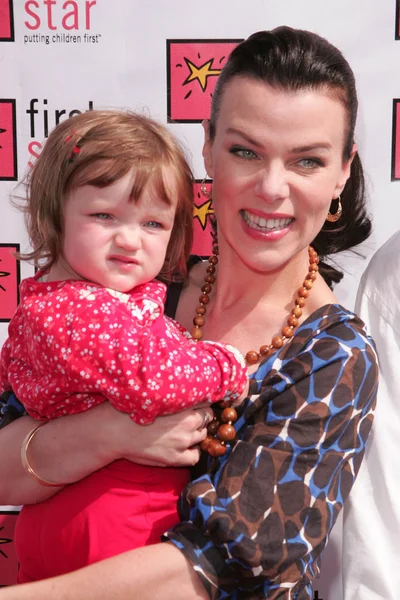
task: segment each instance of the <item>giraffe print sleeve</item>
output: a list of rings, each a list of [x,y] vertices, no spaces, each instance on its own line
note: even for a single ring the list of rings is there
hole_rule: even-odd
[[[207,474],[191,482],[181,498],[182,523],[166,535],[188,558],[201,578],[211,598],[302,600],[312,599],[311,582],[318,571],[318,561],[333,526],[354,482],[364,453],[376,399],[378,371],[375,351],[358,318],[340,306],[330,305],[314,313],[299,329],[292,342],[273,355],[261,365],[253,379],[250,398],[243,408],[236,425],[238,442],[222,459],[212,459]]]

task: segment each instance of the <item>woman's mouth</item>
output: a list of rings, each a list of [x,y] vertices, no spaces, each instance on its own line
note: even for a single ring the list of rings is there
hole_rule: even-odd
[[[249,227],[258,231],[266,232],[280,230],[285,229],[294,219],[289,217],[281,218],[266,218],[241,210],[240,213],[243,218],[245,222]]]

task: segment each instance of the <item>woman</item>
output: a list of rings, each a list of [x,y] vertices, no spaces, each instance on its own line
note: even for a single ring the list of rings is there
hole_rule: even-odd
[[[357,106],[353,73],[340,52],[315,34],[283,27],[253,35],[234,50],[219,78],[214,95],[210,122],[205,122],[204,158],[207,172],[213,179],[213,197],[218,226],[219,253],[208,263],[195,263],[180,294],[171,289],[169,313],[190,330],[194,316],[197,336],[233,343],[247,358],[252,375],[251,396],[237,408],[236,440],[222,457],[210,459],[184,493],[181,502],[181,523],[165,535],[168,542],[132,551],[64,577],[1,591],[1,600],[51,597],[59,599],[191,598],[311,598],[311,582],[318,569],[318,559],[357,474],[371,425],[377,385],[377,365],[374,351],[359,319],[339,305],[328,284],[340,280],[340,272],[318,261],[309,244],[322,256],[353,247],[368,237],[371,225],[365,214],[362,169],[353,140]],[[30,461],[41,477],[53,481],[74,481],[120,457],[153,464],[194,464],[199,452],[190,447],[205,435],[197,430],[204,416],[193,411],[159,419],[152,427],[154,444],[144,443],[139,430],[104,405],[76,417],[69,437],[64,422],[62,439],[56,421],[45,426],[30,448]],[[1,480],[8,478],[7,490],[1,492],[0,502],[36,502],[55,492],[38,486],[24,474],[17,455],[31,423],[22,418],[1,432],[0,443],[11,460],[1,467]],[[63,460],[63,448],[73,447],[75,462]]]

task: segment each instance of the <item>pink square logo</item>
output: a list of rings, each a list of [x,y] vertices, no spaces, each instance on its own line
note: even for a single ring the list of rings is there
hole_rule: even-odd
[[[193,214],[194,220],[194,237],[192,251],[193,254],[205,257],[211,255],[212,246],[211,227],[210,217],[214,214],[211,195],[211,180],[204,181],[209,197],[204,196],[200,189],[202,181],[196,180],[194,184],[194,210]]]
[[[231,52],[242,40],[167,40],[167,115],[169,121],[185,123],[195,123],[200,122],[204,119],[209,118],[212,95],[214,91],[217,79]]]
[[[16,102],[12,99],[0,99],[0,180],[16,181],[18,179],[17,166],[16,128]]]
[[[17,307],[19,300],[20,268],[20,263],[14,255],[14,253],[19,252],[20,248],[19,244],[0,244],[0,322],[6,322],[10,321]]]
[[[6,586],[15,584],[17,582],[18,564],[14,541],[14,533],[16,521],[19,513],[15,511],[10,512],[0,511],[0,586]]]
[[[14,42],[14,30],[13,9],[13,5],[12,0],[0,0],[0,42]]]

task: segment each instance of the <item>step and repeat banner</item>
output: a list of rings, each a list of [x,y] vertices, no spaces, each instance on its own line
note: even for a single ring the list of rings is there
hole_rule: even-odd
[[[20,193],[17,184],[40,152],[44,141],[53,127],[67,117],[96,108],[122,107],[138,111],[166,123],[185,146],[196,177],[193,193],[194,252],[205,256],[210,250],[209,218],[213,213],[212,201],[200,194],[200,183],[205,174],[201,152],[203,139],[201,121],[208,117],[211,97],[219,74],[233,46],[253,32],[284,24],[315,31],[339,47],[352,65],[358,82],[360,109],[357,131],[357,141],[367,174],[371,213],[374,220],[374,233],[357,256],[349,254],[338,259],[345,272],[344,280],[336,290],[341,302],[352,309],[359,279],[373,251],[400,227],[400,48],[399,0],[359,0],[241,0],[146,0],[0,0],[0,346],[6,337],[8,323],[18,303],[18,285],[23,278],[33,274],[33,267],[15,260],[14,252],[29,248],[22,215],[13,207],[11,200]],[[340,600],[341,523],[338,522],[322,561],[322,572],[315,584],[315,600]],[[0,586],[15,582],[17,563],[13,543],[13,532],[18,510],[14,507],[0,507]]]

